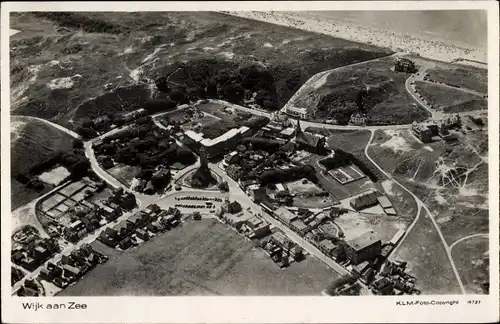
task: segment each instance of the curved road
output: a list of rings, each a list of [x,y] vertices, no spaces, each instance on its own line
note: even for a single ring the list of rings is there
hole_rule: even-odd
[[[75,138],[81,138],[81,136],[75,132],[70,130],[65,127],[45,119],[40,118],[31,116],[19,115],[13,115],[11,116],[15,118],[28,119],[45,123]]]
[[[432,214],[426,205],[414,194],[408,189],[402,185],[396,180],[394,179],[384,170],[370,157],[368,153],[368,149],[372,142],[375,134],[372,129],[370,138],[365,147],[364,153],[370,162],[374,164],[376,168],[380,170],[387,178],[391,180],[412,196],[415,200],[417,204],[417,215],[412,223],[406,231],[405,235],[402,239],[398,245],[398,248],[418,221],[421,210],[423,208],[429,216],[446,250],[447,256],[451,265],[456,278],[459,285],[463,294],[466,294],[466,292],[459,274],[451,254],[451,249],[448,245],[439,227]]]
[[[478,233],[480,234],[475,234],[469,235],[465,237],[459,239],[453,243],[449,246],[450,251],[451,251],[453,247],[457,245],[457,244],[461,242],[469,239],[475,237],[480,236],[489,237],[489,234],[487,233]]]

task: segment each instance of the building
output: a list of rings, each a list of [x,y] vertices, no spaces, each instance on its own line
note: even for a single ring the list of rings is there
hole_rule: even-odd
[[[239,230],[242,226],[244,224],[249,220],[253,217],[252,216],[246,213],[241,212],[236,214],[229,213],[225,213],[222,215],[222,219],[228,224],[233,227]]]
[[[390,244],[394,245],[394,246],[398,244],[398,242],[402,239],[406,232],[405,229],[400,229],[392,238],[389,242]]]
[[[384,212],[389,216],[397,216],[397,213],[395,209],[393,208],[386,208],[388,209],[384,209]]]
[[[324,136],[322,136],[302,131],[299,120],[297,120],[296,123],[295,138],[292,140],[295,144],[296,148],[312,152],[317,153],[324,149],[326,140]]]
[[[113,227],[113,229],[117,234],[117,238],[121,239],[128,235],[132,231],[134,227],[133,227],[132,223],[129,222],[125,220],[122,220],[122,221]]]
[[[148,241],[150,237],[147,231],[146,231],[142,229],[137,229],[136,232],[137,237],[144,241]]]
[[[285,110],[285,113],[294,117],[306,120],[310,117],[310,114],[308,112],[307,108],[303,108],[295,107],[291,105],[288,105]]]
[[[126,193],[125,193],[120,197],[118,201],[118,205],[122,208],[126,210],[131,210],[137,206],[135,205],[137,205],[135,196],[132,193],[128,192]]]
[[[81,220],[77,220],[72,223],[67,227],[64,230],[65,237],[70,241],[74,243],[81,239],[87,232],[87,230],[86,226]]]
[[[204,147],[206,151],[207,157],[210,158],[221,154],[228,150],[233,149],[239,144],[244,137],[251,135],[251,129],[245,126],[238,128],[234,128],[229,130],[225,133],[213,139],[205,138],[200,134],[193,131],[189,130],[184,133],[185,137],[185,144],[198,151],[200,147]]]
[[[396,61],[394,69],[398,72],[412,73],[416,72],[416,67],[414,62],[408,59],[404,58],[401,58]]]
[[[381,207],[385,209],[392,208],[392,204],[388,198],[387,196],[383,195],[378,197],[377,198],[378,202],[381,206]]]
[[[375,235],[374,231],[369,231],[349,241],[344,242],[344,249],[347,257],[355,266],[365,261],[371,260],[381,253],[381,240]]]
[[[426,125],[421,124],[417,124],[415,121],[412,125],[412,133],[423,143],[428,143],[432,142],[432,137],[433,137],[431,129]]]
[[[263,237],[269,234],[270,232],[270,224],[255,216],[250,218],[243,224],[243,230],[248,233],[249,238],[254,238],[258,239]]]
[[[372,291],[377,295],[390,295],[392,294],[394,290],[394,286],[392,282],[388,279],[384,277],[375,281],[372,285]]]
[[[332,253],[337,247],[338,246],[331,241],[332,240],[327,239],[323,239],[318,243],[318,247],[321,251],[327,255],[332,255]]]
[[[298,217],[297,215],[293,213],[289,210],[284,207],[280,207],[274,212],[275,214],[281,222],[288,226],[290,226],[292,222],[296,220]]]
[[[238,151],[234,151],[232,152],[231,152],[224,157],[223,164],[226,168],[227,167],[232,164],[238,163],[239,159],[240,159]]]
[[[366,125],[367,119],[368,118],[364,115],[358,112],[355,113],[351,115],[349,123],[353,125],[359,126]]]
[[[231,164],[226,167],[226,173],[229,174],[227,175],[233,179],[233,180],[238,181],[242,172],[243,168],[239,165],[235,164]]]
[[[279,134],[280,137],[287,139],[291,139],[295,134],[295,129],[292,127],[288,127],[281,130],[281,132]]]
[[[350,206],[356,211],[371,207],[372,206],[376,205],[378,202],[379,192],[375,191],[371,191],[371,192],[363,194],[357,197],[353,198],[350,202]]]
[[[136,228],[138,227],[145,226],[150,219],[149,215],[148,214],[141,211],[136,213],[132,216],[126,220],[129,223],[134,227]]]
[[[296,232],[300,235],[305,235],[308,230],[309,230],[309,226],[306,225],[302,220],[298,219],[295,220],[290,223],[290,228]]]
[[[281,232],[275,232],[270,238],[270,242],[274,243],[285,251],[289,251],[293,249],[293,248],[297,245],[293,242]]]

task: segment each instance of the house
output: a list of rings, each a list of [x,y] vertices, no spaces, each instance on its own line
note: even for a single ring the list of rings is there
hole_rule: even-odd
[[[21,264],[22,267],[29,271],[33,271],[34,270],[38,267],[39,264],[34,258],[27,256],[22,259]]]
[[[289,225],[299,217],[284,207],[279,207],[275,212],[276,215],[281,222],[288,226],[291,226]]]
[[[53,272],[46,269],[41,269],[39,274],[39,278],[46,281],[50,282],[54,279]]]
[[[338,246],[331,241],[332,240],[326,239],[322,239],[318,244],[318,248],[323,252],[328,255],[331,255],[333,251],[333,250]]]
[[[146,231],[142,229],[137,229],[136,231],[137,237],[143,240],[144,241],[148,241],[150,237],[147,231]]]
[[[311,116],[310,115],[308,112],[307,108],[302,108],[296,107],[292,105],[287,105],[286,110],[285,108],[285,113],[290,115],[294,117],[298,117],[298,118],[306,120],[307,119]]]
[[[25,256],[22,250],[13,250],[11,253],[11,261],[15,264],[16,264],[20,265]]]
[[[290,240],[281,232],[276,232],[270,237],[270,241],[286,251],[288,251],[292,249],[296,246],[296,244]]]
[[[375,191],[371,191],[371,192],[363,194],[355,198],[350,201],[350,206],[355,210],[360,210],[376,205],[378,202],[377,197],[378,199],[379,193],[380,192]]]
[[[415,121],[412,125],[412,131],[415,136],[423,143],[428,143],[432,142],[432,137],[433,135],[431,130],[427,125],[417,124]]]
[[[290,228],[302,236],[309,230],[309,226],[306,225],[302,220],[298,219],[296,219],[290,223]]]
[[[155,192],[156,191],[154,185],[153,186],[152,181],[148,181],[145,186],[143,192],[148,195],[153,195]]]
[[[64,277],[68,278],[72,278],[77,277],[80,275],[81,271],[79,268],[72,266],[68,264],[64,264],[62,267]]]
[[[372,285],[372,289],[376,295],[391,295],[393,291],[394,287],[394,284],[388,279],[384,277],[375,281]]]
[[[279,136],[284,138],[287,139],[291,139],[295,134],[295,129],[292,127],[288,127],[284,129],[279,133]]]
[[[355,265],[357,265],[365,261],[372,260],[381,253],[381,240],[376,236],[374,231],[369,231],[351,240],[343,242],[345,252],[348,259]]]
[[[65,236],[70,242],[75,243],[81,239],[87,232],[87,230],[86,226],[81,220],[77,220],[72,223],[67,227],[64,230],[64,234]]]
[[[414,62],[408,59],[404,58],[401,58],[397,60],[394,67],[395,71],[399,72],[412,73],[416,72],[416,67]]]
[[[131,210],[137,206],[135,205],[137,205],[135,196],[132,193],[128,192],[124,194],[123,194],[119,200],[118,205],[122,208],[128,211]]]
[[[103,217],[109,222],[113,221],[119,217],[123,214],[122,210],[117,206],[115,204],[115,207],[108,206],[101,204],[97,210],[98,215],[102,216]]]
[[[243,226],[247,227],[243,230],[249,233],[248,236],[251,238],[256,238],[258,239],[263,237],[269,234],[270,232],[270,224],[257,217],[254,216],[246,220]]]
[[[354,275],[361,276],[366,270],[370,268],[370,263],[369,261],[365,261],[359,264],[354,266],[352,271]]]
[[[45,260],[46,259],[50,256],[50,252],[45,248],[41,246],[36,246],[33,250],[33,258],[39,261]]]
[[[365,125],[367,121],[367,117],[362,114],[358,112],[351,115],[349,123],[353,125],[360,126]]]
[[[230,213],[225,213],[222,215],[222,219],[231,226],[237,229],[240,229],[242,225],[246,223],[252,216],[246,213],[241,212],[236,214]]]
[[[241,174],[243,169],[240,165],[235,164],[231,164],[226,167],[226,172],[230,178],[231,176],[231,178],[236,181],[239,180]]]
[[[180,219],[182,215],[181,211],[177,208],[171,207],[169,207],[167,211],[167,214],[172,215],[175,219],[179,220]]]
[[[93,119],[92,122],[95,126],[95,127],[100,128],[108,127],[109,126],[111,122],[110,118],[106,115],[105,115]]]
[[[119,247],[123,250],[125,250],[133,246],[134,245],[130,237],[127,237],[125,238],[119,242]]]
[[[146,225],[150,219],[150,217],[148,214],[141,211],[136,213],[132,216],[127,219],[126,221],[131,224],[134,228],[140,227]]]
[[[123,238],[126,236],[133,230],[134,226],[133,224],[125,220],[123,220],[112,228],[114,229],[113,230],[117,232],[118,236],[118,238]]]

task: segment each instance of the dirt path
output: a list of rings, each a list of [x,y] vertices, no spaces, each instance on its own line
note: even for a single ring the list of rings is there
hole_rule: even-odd
[[[487,233],[477,233],[479,234],[475,234],[469,235],[465,237],[461,238],[457,240],[449,246],[450,253],[454,246],[455,246],[459,243],[463,241],[467,240],[471,238],[479,236],[483,236],[487,237],[490,235]]]

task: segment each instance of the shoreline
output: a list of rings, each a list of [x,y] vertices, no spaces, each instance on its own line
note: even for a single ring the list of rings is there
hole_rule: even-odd
[[[326,35],[355,42],[372,45],[384,48],[388,48],[396,52],[411,54],[417,53],[421,57],[450,63],[454,62],[469,65],[473,63],[486,66],[487,62],[487,51],[478,49],[471,46],[452,44],[448,42],[428,39],[424,37],[419,37],[407,35],[403,35],[393,32],[373,27],[369,27],[343,22],[332,22],[316,17],[308,17],[304,14],[289,12],[229,11],[223,13],[239,17],[251,19],[289,27]]]

